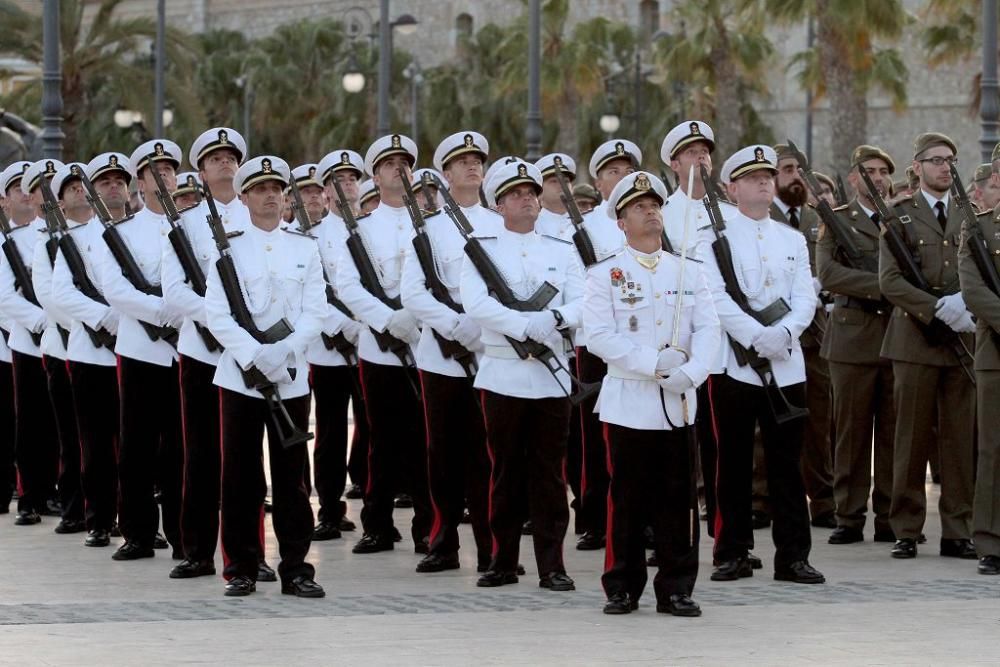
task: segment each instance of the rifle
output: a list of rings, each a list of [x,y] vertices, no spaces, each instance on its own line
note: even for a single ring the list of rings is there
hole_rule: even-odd
[[[701,176],[706,189],[705,205],[715,237],[711,247],[728,295],[738,307],[763,325],[768,326],[778,321],[791,310],[789,306],[782,297],[760,311],[753,309],[738,283],[728,238],[723,233],[725,225],[718,203],[718,194],[716,186],[705,166],[701,165]],[[782,424],[808,415],[807,409],[791,405],[781,388],[775,380],[771,360],[761,356],[752,348],[745,348],[729,335],[729,341],[739,366],[749,365],[762,381],[769,407],[776,422]]]
[[[838,200],[838,205],[846,205],[849,201],[843,180],[839,172],[836,172],[835,178],[837,189],[836,195]]]
[[[46,224],[46,230],[49,236],[46,242],[46,250],[51,268],[54,267],[59,248],[59,239],[68,232],[68,226],[62,211],[51,190],[49,182],[44,178],[39,181],[43,197],[42,211]],[[56,329],[62,340],[64,347],[68,347],[70,332],[56,321]]]
[[[909,217],[904,221],[887,205],[862,165],[858,165],[857,169],[868,192],[868,196],[879,216],[879,224],[885,241],[905,280],[918,289],[928,294],[939,298],[949,293],[947,289],[936,289],[931,286],[921,271],[919,260],[910,250],[902,233],[893,222],[898,221],[900,225],[910,223]],[[975,377],[964,359],[973,357],[961,337],[943,322],[935,317],[928,325],[915,318],[910,318],[924,337],[927,343],[933,347],[948,345],[971,382],[975,385]]]
[[[425,285],[435,299],[453,311],[460,314],[465,312],[463,306],[452,299],[436,270],[431,242],[423,215],[417,203],[415,194],[409,181],[406,177],[404,170],[400,168],[399,173],[404,186],[404,195],[403,200],[416,233],[411,243],[425,277]],[[443,357],[453,359],[461,365],[467,377],[471,379],[475,377],[478,367],[476,355],[457,341],[445,339],[437,330],[431,329]],[[428,191],[429,180],[424,182],[424,192]]]
[[[1000,275],[989,253],[984,235],[977,221],[977,216],[965,191],[956,168],[952,163],[951,168],[953,180],[952,191],[960,210],[964,217],[967,236],[966,242],[972,259],[980,275],[988,289],[1000,297]],[[996,330],[989,328],[995,344],[1000,341],[1000,335]]]
[[[21,288],[21,293],[24,298],[37,307],[41,307],[35,294],[30,272],[25,263],[12,237],[12,230],[9,220],[3,210],[0,208],[0,233],[4,238],[2,250],[14,274],[14,289]],[[28,332],[36,347],[41,343],[42,333]]]
[[[150,284],[145,277],[115,226],[133,218],[126,203],[126,216],[120,220],[113,220],[109,211],[87,175],[81,171],[79,175],[86,193],[87,199],[104,229],[102,236],[112,255],[118,264],[124,276],[137,291],[153,296],[162,297],[162,290],[160,286]],[[152,341],[163,340],[176,349],[178,334],[177,329],[155,325],[141,320],[137,321]]]
[[[437,187],[437,184],[432,181],[430,172],[425,172],[422,176],[421,180],[422,184],[422,192],[425,197],[426,211],[433,212],[438,210],[437,203],[430,193],[428,186],[432,186]],[[406,182],[407,193],[415,200],[413,196],[412,186],[408,179],[404,179]]]
[[[149,167],[154,179],[156,187],[155,194],[171,228],[167,236],[184,272],[186,280],[197,295],[204,298],[207,287],[206,278],[197,260],[192,246],[184,228],[180,222],[181,215],[177,208],[172,195],[168,191],[158,170],[152,167],[154,154],[150,154]],[[222,351],[222,346],[205,326],[192,319],[195,328],[209,352]]]
[[[321,339],[326,349],[338,351],[350,366],[358,366],[357,347],[349,341],[343,333],[339,332],[331,336],[321,331]],[[293,197],[293,209],[302,235],[314,238],[311,230],[314,226],[304,206],[297,183],[292,179],[290,186]],[[353,319],[353,315],[347,307],[336,295],[328,277],[325,266],[321,260],[327,302],[346,316]]]
[[[234,321],[259,343],[270,344],[284,339],[294,331],[291,325],[284,317],[263,332],[257,327],[246,303],[232,255],[231,246],[209,186],[204,183],[205,199],[209,209],[207,220],[219,253],[219,258],[215,263]],[[271,419],[283,448],[305,443],[314,436],[300,429],[295,425],[285,407],[276,384],[272,382],[254,365],[245,370],[234,360],[242,375],[245,386],[260,392],[269,409]],[[288,368],[289,375],[294,379],[296,374],[294,368]],[[234,236],[243,232],[235,232]]]
[[[561,199],[569,218],[575,230],[572,238],[585,269],[597,263],[596,253],[591,239],[584,225],[583,217],[574,199],[566,177],[563,172],[565,168],[557,157],[558,162],[554,166],[554,174],[561,188]]]
[[[537,312],[543,310],[558,292],[557,288],[546,281],[526,300],[518,299],[495,264],[474,234],[474,229],[448,193],[445,197],[445,211],[456,225],[466,242],[464,250],[484,281],[490,294],[505,307],[521,312]],[[569,376],[574,392],[566,395],[574,406],[594,395],[600,388],[600,383],[583,383],[566,368],[552,350],[545,344],[529,339],[522,342],[510,336],[505,337],[520,359],[534,359],[542,363],[564,391],[557,372],[562,371]]]
[[[349,234],[346,240],[346,245],[359,274],[362,286],[373,296],[393,310],[402,310],[402,305],[400,297],[391,298],[386,294],[365,246],[356,220],[341,186],[335,177],[332,181],[338,197],[337,206]],[[384,352],[391,352],[398,358],[405,369],[415,369],[415,363],[409,344],[391,335],[388,331],[379,332],[369,327],[380,349]],[[420,388],[414,382],[409,372],[405,374],[416,397],[421,400]]]

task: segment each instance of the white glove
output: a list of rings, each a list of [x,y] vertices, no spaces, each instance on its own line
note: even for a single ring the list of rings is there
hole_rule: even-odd
[[[110,308],[108,308],[104,316],[99,321],[97,326],[98,330],[102,329],[108,332],[112,335],[117,335],[119,320],[119,314]]]
[[[345,322],[340,331],[349,342],[354,345],[358,344],[360,334],[363,328],[362,324],[352,319],[350,319]]]
[[[526,337],[537,342],[542,342],[552,335],[556,327],[556,320],[552,312],[548,310],[543,311],[528,313],[528,324],[525,330]]]
[[[773,326],[767,326],[753,340],[752,345],[760,355],[773,360],[783,351],[787,354],[787,350],[790,345],[789,334],[783,327]]]
[[[667,347],[659,352],[655,371],[659,375],[666,375],[668,371],[675,369],[687,362],[687,358],[684,353],[674,348]]]
[[[35,334],[41,333],[44,330],[47,323],[47,317],[43,312],[39,317],[34,324],[30,329],[31,332]]]
[[[482,331],[479,325],[466,314],[461,314],[459,318],[458,322],[454,328],[448,333],[448,337],[457,342],[467,349],[472,349],[479,343]]]
[[[679,369],[675,369],[665,378],[659,380],[659,385],[664,391],[676,394],[682,394],[689,389],[694,387],[693,381],[685,373]]]
[[[959,320],[967,311],[961,293],[957,293],[940,298],[937,302],[935,316],[946,324],[951,326]]]
[[[956,321],[948,325],[952,330],[958,333],[973,333],[977,327],[973,321],[971,314],[966,310]]]
[[[183,323],[184,316],[169,305],[164,304],[160,309],[157,315],[158,323],[159,325],[164,327],[179,328]]]
[[[279,341],[275,343],[262,345],[254,357],[252,363],[256,367],[271,380],[277,382],[271,375],[280,376],[279,371],[284,371],[287,376],[287,368],[294,365],[293,351],[290,345],[284,341]]]
[[[386,328],[393,337],[405,341],[411,341],[419,336],[419,331],[417,325],[417,321],[413,315],[405,310],[397,310],[392,313],[389,323]]]
[[[276,384],[291,384],[293,380],[287,367],[281,366],[264,375],[267,379]]]
[[[791,357],[791,352],[786,348],[782,348],[772,354],[763,356],[773,362],[778,362],[789,361]]]

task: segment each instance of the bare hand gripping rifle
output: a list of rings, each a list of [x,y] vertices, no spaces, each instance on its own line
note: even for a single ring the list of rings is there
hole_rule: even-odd
[[[232,316],[236,323],[261,344],[271,344],[284,339],[294,331],[291,325],[284,317],[266,330],[260,330],[255,323],[244,298],[233,258],[229,239],[215,205],[209,186],[205,182],[204,187],[206,201],[210,212],[207,219],[220,255],[216,265]],[[239,368],[246,387],[260,392],[267,404],[272,422],[276,429],[283,447],[287,448],[307,442],[313,435],[298,428],[293,422],[282,401],[277,385],[271,381],[254,365],[247,369]],[[289,368],[289,374],[294,380],[295,368]]]

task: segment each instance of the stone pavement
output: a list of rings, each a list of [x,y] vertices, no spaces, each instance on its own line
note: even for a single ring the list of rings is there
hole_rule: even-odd
[[[173,665],[206,664],[271,665],[605,664],[609,663],[690,664],[1000,664],[1000,579],[976,575],[975,562],[938,557],[937,487],[929,486],[928,542],[914,561],[891,560],[887,544],[827,545],[828,530],[813,528],[813,562],[829,579],[823,587],[774,582],[770,575],[772,548],[768,531],[757,531],[757,552],[766,564],[752,579],[729,583],[710,582],[710,541],[703,534],[700,575],[695,594],[705,613],[700,619],[683,619],[657,614],[649,587],[638,612],[614,618],[601,614],[603,552],[576,552],[567,538],[566,564],[579,590],[557,594],[538,588],[529,537],[522,539],[522,560],[528,572],[518,585],[486,590],[475,588],[475,554],[463,549],[461,570],[431,575],[416,575],[412,544],[407,538],[391,552],[357,557],[349,550],[360,534],[345,533],[345,539],[314,544],[310,555],[329,597],[321,600],[302,600],[280,594],[279,584],[259,584],[257,594],[245,599],[224,598],[222,577],[170,581],[169,551],[159,551],[153,559],[118,564],[110,559],[113,548],[89,549],[82,546],[83,535],[55,536],[53,517],[33,527],[14,527],[12,515],[0,517],[0,558],[6,574],[0,577],[0,665]],[[268,561],[278,565],[271,521],[267,523]],[[410,510],[397,510],[397,525],[406,536]],[[462,526],[462,544],[472,544],[470,529]],[[350,516],[357,520],[361,502],[351,501]]]

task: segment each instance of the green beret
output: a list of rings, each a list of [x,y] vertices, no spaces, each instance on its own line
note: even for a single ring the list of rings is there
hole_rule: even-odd
[[[914,160],[925,151],[935,146],[942,145],[949,147],[956,156],[957,154],[957,147],[953,140],[944,134],[933,132],[919,134],[914,142],[913,149]]]
[[[823,173],[819,172],[813,172],[817,180],[827,185],[833,192],[837,193],[837,187],[836,183],[833,178]]]
[[[592,185],[584,183],[573,185],[572,193],[574,197],[581,197],[589,199],[595,202],[595,204],[602,202],[602,195]]]
[[[895,172],[895,165],[891,157],[883,150],[877,146],[869,145],[860,145],[854,151],[852,157],[852,168],[855,168],[862,163],[871,159],[879,159],[885,162],[888,167],[890,175]]]
[[[798,162],[798,166],[804,168],[808,167],[808,161],[802,151],[794,150],[788,144],[778,144],[774,146],[777,157],[779,163],[782,159],[793,158]]]
[[[978,166],[975,170],[972,181],[978,183],[984,181],[990,178],[992,171],[992,164],[986,163]]]

